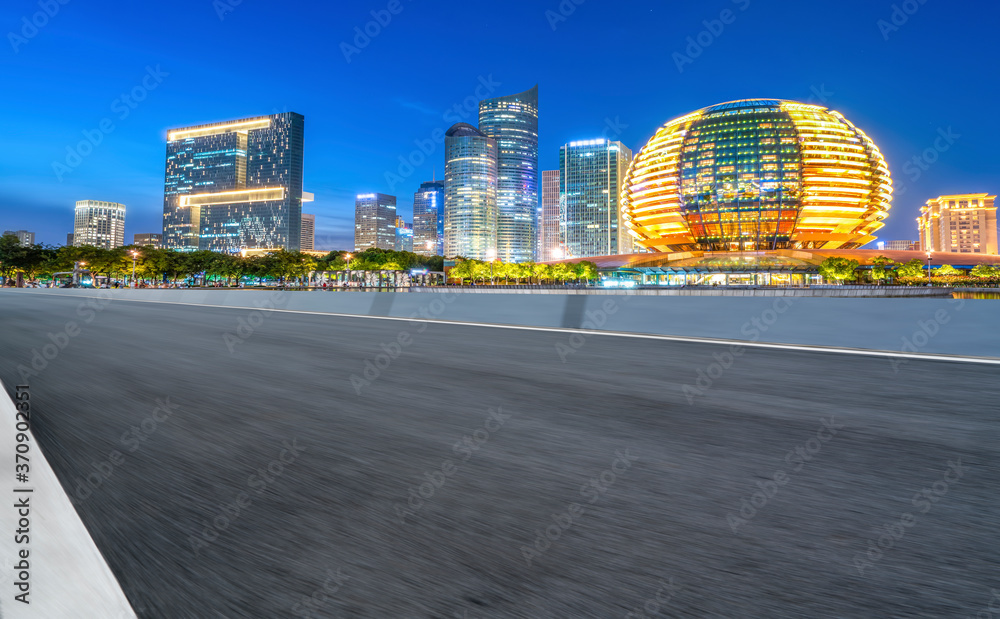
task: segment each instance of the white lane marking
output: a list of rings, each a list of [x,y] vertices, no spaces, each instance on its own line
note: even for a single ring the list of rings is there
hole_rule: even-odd
[[[374,316],[342,313],[255,307],[249,307],[166,301],[131,299],[110,296],[111,300],[117,301],[215,308],[234,310],[263,311],[308,315],[452,325],[474,327],[604,336],[714,345],[738,346],[756,348],[840,354],[873,357],[956,362],[992,365],[1000,365],[1000,358],[926,353],[910,353],[895,351],[797,344],[754,342],[741,340],[624,332],[616,331],[602,331],[556,327],[547,327],[441,320],[435,319]],[[54,296],[65,298],[87,298],[110,299],[91,295],[78,295],[66,296],[55,293],[39,293],[31,294]]]
[[[4,619],[76,619],[90,617],[109,619],[136,619],[136,615],[115,578],[32,435],[30,440],[28,484],[15,483],[16,408],[0,382],[0,431],[3,435],[0,477],[8,481],[0,485],[4,505],[0,510],[0,550],[4,576],[0,580],[0,597]],[[19,551],[28,548],[30,604],[23,604],[13,598],[22,592],[14,586],[15,576],[21,571],[13,569],[20,559]],[[30,507],[28,541],[23,544],[16,543],[15,532],[19,527],[20,513],[12,505],[27,496]],[[30,488],[34,492],[14,493],[13,488]]]

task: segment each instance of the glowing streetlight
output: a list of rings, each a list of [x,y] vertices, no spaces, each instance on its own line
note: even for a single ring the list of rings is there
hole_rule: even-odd
[[[490,261],[491,273],[491,285],[494,285],[494,261],[496,257],[497,253],[495,248],[489,248],[486,252],[486,258]]]
[[[139,254],[138,251],[133,250],[129,253],[131,253],[133,265],[132,266],[132,279],[131,286],[133,289],[136,287],[135,282],[136,260]]]
[[[932,280],[931,261],[932,253],[929,249],[926,253],[927,258],[927,262],[928,282],[927,286],[932,286]]]
[[[345,257],[347,265],[347,283],[348,289],[351,285],[351,275],[350,262],[352,258],[352,254],[348,253],[344,255]]]

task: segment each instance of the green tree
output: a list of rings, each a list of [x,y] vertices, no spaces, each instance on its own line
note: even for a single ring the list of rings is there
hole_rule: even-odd
[[[585,281],[592,281],[597,279],[599,275],[599,272],[596,264],[589,261],[582,261],[576,264],[575,272],[577,279]]]
[[[558,280],[564,284],[571,279],[575,279],[576,273],[575,269],[577,265],[568,263],[560,263],[558,264],[552,265],[552,270],[551,274],[553,279]]]
[[[478,280],[485,283],[491,276],[491,267],[490,263],[476,260],[472,260],[472,269],[473,281]]]
[[[25,253],[25,248],[21,246],[20,239],[15,235],[9,234],[0,237],[0,277],[2,277],[1,285],[5,285],[8,279],[12,278],[19,269],[19,264],[23,261]]]
[[[826,279],[831,279],[836,280],[840,283],[854,280],[857,276],[856,272],[859,266],[858,260],[854,260],[837,257],[831,257],[824,260],[819,267],[820,274]]]
[[[897,270],[899,277],[914,279],[926,277],[924,269],[925,265],[924,261],[917,258],[914,258],[908,262],[899,266]]]
[[[464,284],[466,279],[472,279],[474,274],[474,261],[470,260],[461,260],[453,267],[449,271],[448,277],[458,279]]]
[[[954,276],[958,276],[963,274],[962,271],[950,265],[942,265],[942,266],[934,270],[934,275],[939,277]]]
[[[974,267],[970,273],[973,277],[980,278],[990,278],[1000,276],[1000,270],[993,266],[984,264],[981,264]]]
[[[871,260],[872,267],[870,273],[871,279],[875,282],[880,282],[889,279],[893,276],[895,263],[890,259],[884,256],[877,256]]]
[[[551,278],[552,269],[550,265],[527,262],[526,265],[530,267],[531,277],[535,279],[535,283],[541,284],[542,282]]]

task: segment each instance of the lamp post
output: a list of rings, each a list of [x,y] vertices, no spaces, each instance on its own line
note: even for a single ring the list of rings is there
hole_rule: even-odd
[[[494,261],[496,257],[496,249],[491,248],[487,250],[486,255],[490,262],[491,272],[491,285],[494,285]]]
[[[132,275],[131,288],[135,289],[136,285],[135,280],[136,272],[135,274],[136,268],[136,260],[138,255],[138,251],[133,251],[129,253],[131,253],[133,265],[132,266]]]
[[[927,258],[927,262],[928,282],[927,286],[932,286],[931,258],[932,254],[932,251],[927,251],[926,254]]]
[[[80,285],[80,266],[86,266],[87,263],[82,261],[74,261],[73,278],[73,285],[77,286]]]
[[[349,289],[351,286],[351,277],[350,262],[352,258],[352,254],[348,253],[345,255],[347,266],[347,288]]]

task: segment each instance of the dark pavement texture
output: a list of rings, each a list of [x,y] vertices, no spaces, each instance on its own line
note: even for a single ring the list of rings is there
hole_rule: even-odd
[[[896,367],[887,358],[751,349],[727,362],[729,347],[593,335],[571,343],[567,334],[116,301],[87,308],[79,298],[1,295],[0,300],[0,378],[12,392],[20,371],[71,320],[81,329],[30,382],[38,441],[137,613],[141,618],[344,617],[438,618],[641,617],[676,617],[967,617],[983,611],[1000,582],[998,366],[912,360]],[[365,385],[366,361],[386,366],[379,354],[403,335],[402,354]],[[88,497],[85,479],[118,450],[125,458]],[[713,383],[689,399],[701,370]],[[879,539],[862,576],[855,565]],[[527,564],[524,547],[544,549]],[[561,360],[557,343],[575,350]],[[784,485],[766,484],[780,470]],[[961,460],[961,478],[947,469]],[[934,501],[913,496],[928,488]]]

